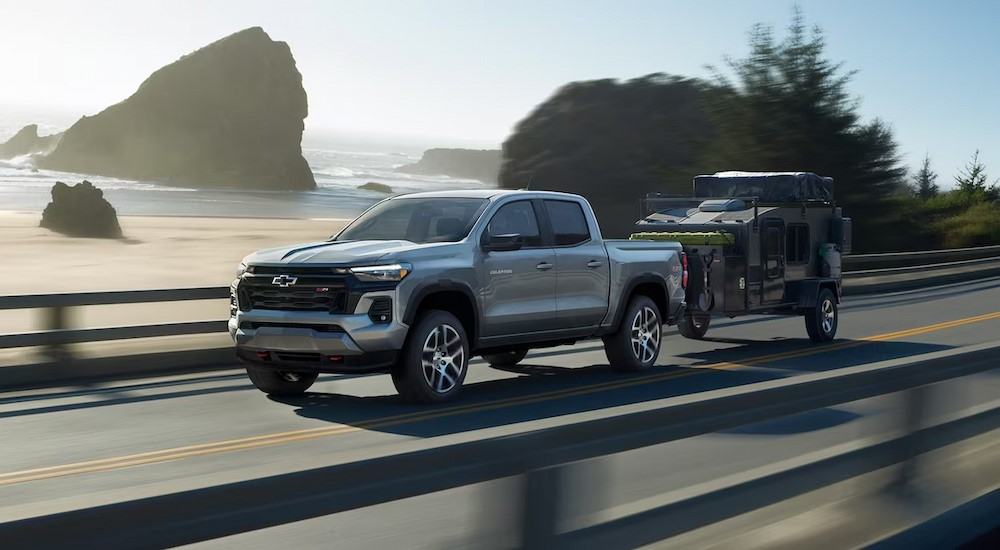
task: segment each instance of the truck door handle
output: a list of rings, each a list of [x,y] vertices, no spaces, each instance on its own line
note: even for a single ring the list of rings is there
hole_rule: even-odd
[[[544,270],[542,271],[548,270],[554,267],[553,263],[543,262],[538,264],[537,263],[536,268],[539,270]]]
[[[598,261],[594,260],[592,260],[587,263],[587,266],[591,268],[595,268],[599,267],[603,265],[603,262]]]

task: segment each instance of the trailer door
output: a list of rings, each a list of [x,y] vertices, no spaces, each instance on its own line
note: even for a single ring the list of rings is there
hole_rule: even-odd
[[[776,218],[768,218],[763,221],[762,239],[763,263],[763,289],[762,304],[769,304],[783,303],[784,297],[785,259],[784,255],[785,245],[785,228],[783,220]]]

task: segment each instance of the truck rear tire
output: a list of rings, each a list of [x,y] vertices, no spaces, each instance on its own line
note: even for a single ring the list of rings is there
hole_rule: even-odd
[[[804,316],[807,333],[813,342],[820,343],[832,341],[836,334],[839,316],[836,298],[831,290],[827,288],[823,288],[818,292],[816,307],[805,310]]]
[[[318,373],[293,372],[283,371],[251,365],[247,365],[246,369],[251,382],[261,391],[269,395],[284,396],[300,395],[306,392],[318,378]]]
[[[705,335],[709,327],[711,318],[708,314],[700,313],[687,313],[677,322],[677,328],[681,335],[687,338],[701,340]]]
[[[527,349],[522,349],[520,350],[514,350],[501,353],[489,354],[483,354],[482,357],[487,363],[494,367],[510,367],[516,365],[525,358],[529,350]]]
[[[640,295],[632,298],[629,302],[620,326],[616,332],[603,338],[605,352],[613,370],[623,372],[634,372],[651,368],[658,357],[662,336],[662,323],[659,310],[655,302],[647,296]]]
[[[453,400],[460,394],[467,371],[470,353],[470,348],[466,331],[455,316],[443,310],[431,310],[424,313],[411,329],[397,363],[390,372],[396,390],[405,401],[417,403],[438,403]]]

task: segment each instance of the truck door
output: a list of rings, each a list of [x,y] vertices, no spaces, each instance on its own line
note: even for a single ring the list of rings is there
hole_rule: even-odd
[[[783,220],[776,218],[768,218],[763,221],[762,228],[762,243],[761,250],[763,278],[762,303],[767,304],[782,303],[784,299],[785,260],[784,253],[785,226]]]
[[[481,336],[486,337],[513,335],[554,329],[557,323],[557,311],[555,301],[556,277],[556,260],[554,250],[544,242],[534,207],[530,200],[521,200],[505,204],[496,211],[488,223],[485,231],[487,235],[519,234],[525,243],[520,250],[484,252],[480,268],[482,317]]]
[[[591,230],[581,205],[577,201],[545,199],[544,206],[551,232],[551,238],[556,257],[556,304],[559,328],[568,329],[595,327],[599,325],[607,313],[610,281],[610,269],[606,250],[602,242],[596,238],[597,232]]]

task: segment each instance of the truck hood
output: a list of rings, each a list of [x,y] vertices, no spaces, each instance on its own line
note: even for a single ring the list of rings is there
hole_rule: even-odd
[[[242,261],[249,265],[272,264],[328,264],[359,265],[375,261],[389,253],[402,248],[410,248],[414,246],[413,242],[403,240],[389,241],[377,240],[379,241],[322,241],[260,250],[245,257]]]

